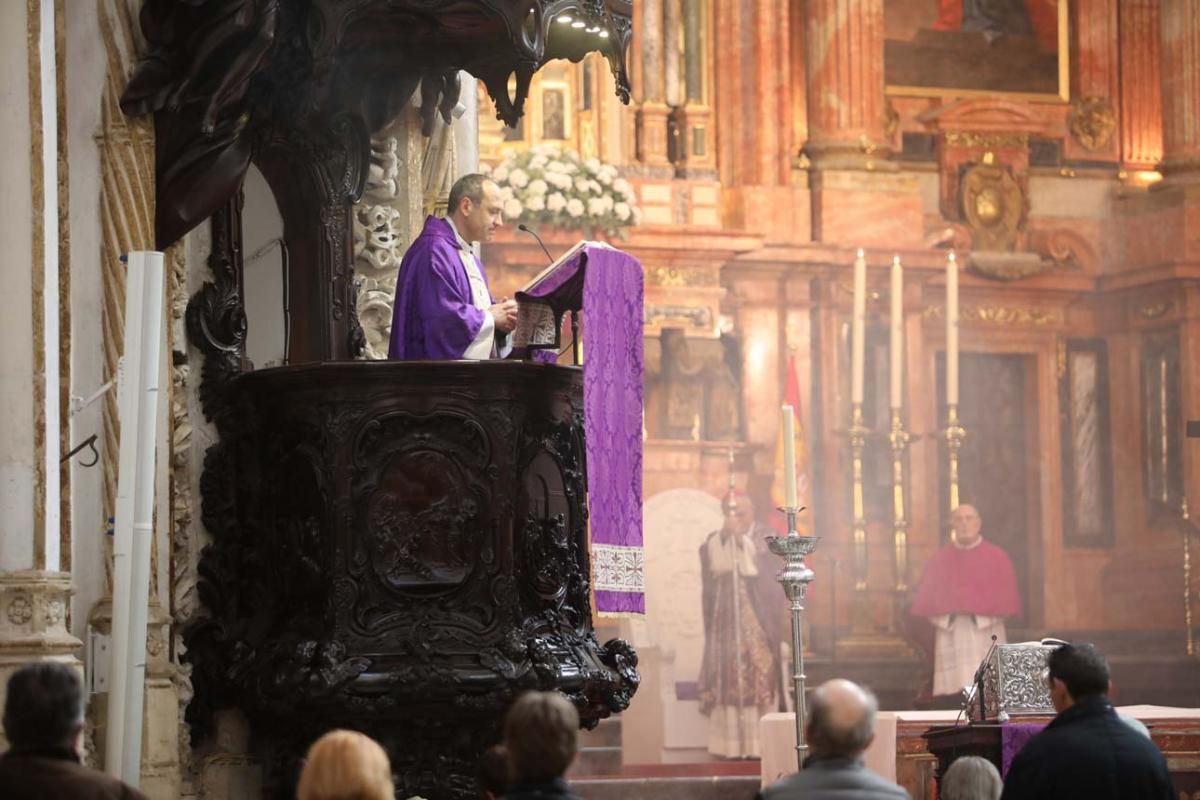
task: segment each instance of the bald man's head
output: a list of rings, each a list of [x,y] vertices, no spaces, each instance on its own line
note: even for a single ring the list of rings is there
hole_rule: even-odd
[[[970,546],[976,543],[981,537],[980,531],[982,522],[978,510],[970,504],[962,504],[952,512],[951,523],[954,530],[956,541],[961,545]]]
[[[813,756],[856,758],[865,750],[872,740],[875,716],[878,706],[876,699],[870,691],[850,681],[842,679],[833,679],[819,686],[811,695],[807,733]]]

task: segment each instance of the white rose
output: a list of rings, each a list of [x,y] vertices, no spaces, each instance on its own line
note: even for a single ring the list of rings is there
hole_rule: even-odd
[[[546,200],[546,206],[549,211],[553,212],[557,212],[563,209],[567,204],[566,198],[560,192],[554,192],[549,195]]]
[[[517,188],[524,188],[529,182],[529,178],[526,172],[519,168],[515,168],[508,174],[508,182],[513,186]]]
[[[500,187],[499,192],[502,201],[508,201],[514,198],[515,194],[513,188],[510,186],[507,185]]]
[[[503,209],[503,212],[505,216],[511,219],[515,219],[521,215],[523,211],[523,206],[519,199],[513,198],[505,201]]]
[[[539,170],[544,168],[548,162],[548,160],[546,156],[540,154],[535,156],[530,160],[529,167],[533,170]]]
[[[598,198],[594,197],[587,200],[587,208],[589,216],[601,216],[605,213],[604,198]]]
[[[525,205],[526,209],[531,212],[539,212],[545,209],[546,205],[544,196],[540,195],[533,195],[526,200]]]
[[[590,158],[584,162],[587,169],[593,172],[597,172],[601,168],[601,164],[599,160],[595,158]]]
[[[611,185],[612,181],[612,177],[607,171],[601,171],[597,174],[597,178],[601,185],[607,186]]]
[[[589,180],[589,185],[593,193],[599,194],[603,191],[601,186],[596,180],[592,179],[593,180]]]
[[[612,197],[608,195],[603,195],[600,199],[604,208],[604,213],[607,213],[613,210],[614,205],[614,201]]]
[[[632,187],[629,182],[622,178],[618,178],[613,181],[613,189],[617,192],[627,196],[631,195],[632,191]]]
[[[527,189],[527,194],[533,197],[537,197],[544,196],[549,188],[546,181],[539,178],[530,182]]]
[[[631,208],[628,203],[622,201],[620,202],[616,202],[613,209],[618,219],[623,222],[629,219],[632,213]]]
[[[566,205],[566,210],[569,215],[576,218],[582,216],[584,209],[584,205],[582,201],[576,198],[571,198]]]
[[[563,162],[563,171],[567,174],[574,174],[578,171],[578,167],[573,163],[567,162]]]
[[[508,176],[508,169],[505,164],[501,164],[496,168],[492,174],[492,178],[497,182],[502,182],[506,180]]]
[[[555,160],[551,160],[546,164],[545,171],[548,173],[561,173],[565,172],[565,166],[561,161]]]
[[[552,182],[555,187],[561,190],[568,190],[572,185],[572,179],[563,173],[554,173]]]
[[[585,194],[589,192],[591,182],[587,179],[581,177],[575,179],[574,186],[577,192]]]

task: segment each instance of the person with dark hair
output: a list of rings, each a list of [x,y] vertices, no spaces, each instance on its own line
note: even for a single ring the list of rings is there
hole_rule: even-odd
[[[1047,658],[1047,685],[1058,716],[1042,731],[1031,739],[1014,759],[1006,777],[1002,800],[1084,800],[1170,800],[1174,795],[1165,758],[1153,742],[1121,720],[1106,697],[1110,683],[1109,667],[1103,656],[1091,644],[1066,644],[1053,651]]]
[[[9,678],[3,716],[3,727],[11,748],[0,759],[0,796],[6,800],[66,800],[76,798],[95,800],[145,800],[140,792],[105,774],[82,765],[79,752],[84,722],[84,701],[80,678],[74,669],[56,662],[40,662],[21,667]]]
[[[509,782],[509,768],[506,748],[501,744],[497,744],[485,751],[479,761],[477,777],[481,800],[498,800],[507,794]]]
[[[528,692],[520,696],[506,715],[503,730],[503,745],[508,757],[510,785],[504,800],[578,800],[571,793],[563,776],[576,755],[578,731],[580,722],[577,710],[562,694],[551,692]]]
[[[860,758],[874,738],[874,725],[878,704],[872,692],[847,680],[834,678],[815,689],[810,697],[806,734],[810,754],[805,761],[804,770],[761,790],[756,800],[840,800],[847,797],[856,800],[907,800],[910,796],[904,789],[867,769]]]
[[[499,355],[507,335],[516,326],[517,308],[515,300],[493,300],[482,264],[473,251],[470,243],[489,241],[502,222],[502,196],[496,183],[480,173],[461,176],[451,189],[446,218],[428,217],[423,229],[403,257],[397,280],[389,353],[391,359],[414,360],[488,359]]]

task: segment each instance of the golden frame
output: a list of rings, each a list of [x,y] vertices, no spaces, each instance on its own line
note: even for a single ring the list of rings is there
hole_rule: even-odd
[[[1057,58],[1058,64],[1058,90],[1057,94],[995,90],[961,89],[946,87],[894,85],[885,85],[885,94],[891,96],[936,97],[940,98],[953,97],[957,98],[989,96],[998,96],[1034,102],[1061,103],[1070,103],[1070,59],[1069,0],[1058,0]],[[892,2],[904,2],[904,0],[892,0]],[[886,62],[884,72],[886,81]]]

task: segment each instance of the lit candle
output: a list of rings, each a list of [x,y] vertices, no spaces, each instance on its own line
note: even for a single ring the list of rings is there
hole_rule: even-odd
[[[853,282],[852,356],[852,385],[851,389],[852,403],[857,405],[863,403],[863,385],[864,381],[865,351],[866,264],[863,250],[859,248],[854,265]]]
[[[784,446],[784,479],[785,507],[794,508],[798,507],[797,496],[796,463],[795,450],[794,415],[793,406],[784,404],[781,408],[781,423]]]
[[[900,256],[894,256],[891,271],[890,340],[890,408],[899,410],[903,405],[903,272]]]
[[[958,266],[953,250],[948,256],[946,268],[946,397],[947,405],[954,406],[958,405],[959,329]]]

